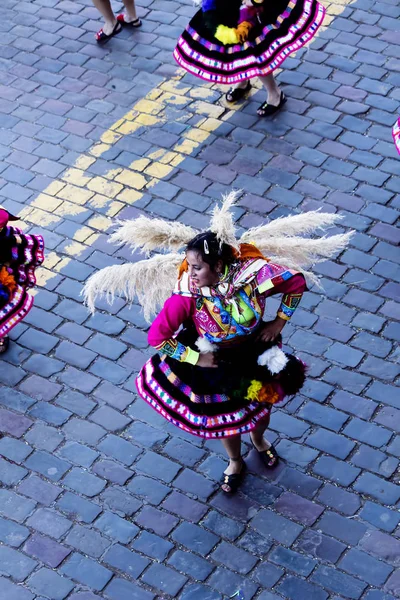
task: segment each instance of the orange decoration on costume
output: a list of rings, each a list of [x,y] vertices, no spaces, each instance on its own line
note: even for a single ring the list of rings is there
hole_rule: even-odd
[[[11,274],[9,274],[6,268],[2,267],[0,270],[0,284],[4,285],[9,291],[12,295],[13,294],[17,287],[17,285],[14,278]]]
[[[261,403],[266,402],[272,404],[276,403],[279,399],[279,395],[271,384],[267,384],[263,386],[259,392],[257,401]]]

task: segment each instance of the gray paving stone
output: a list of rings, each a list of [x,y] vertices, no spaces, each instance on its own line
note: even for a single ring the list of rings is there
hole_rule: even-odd
[[[365,525],[353,520],[351,521],[345,517],[339,515],[335,513],[326,511],[322,517],[318,524],[319,525],[318,529],[325,533],[345,542],[350,545],[353,545],[359,542],[366,532],[367,528]]]
[[[274,539],[278,542],[288,545],[292,544],[302,531],[302,527],[268,510],[262,510],[252,519],[251,524],[254,529],[266,537]]]
[[[14,584],[8,579],[4,577],[0,577],[0,596],[1,600],[32,600],[34,596],[32,593],[25,589],[21,586]]]
[[[79,525],[75,525],[70,531],[64,541],[69,546],[81,552],[94,558],[99,558],[111,544],[111,542],[92,529]]]
[[[132,579],[138,579],[146,567],[150,564],[149,560],[136,553],[129,550],[123,546],[115,543],[106,553],[104,556],[103,561],[110,566],[115,568],[127,575]]]
[[[379,586],[384,583],[394,568],[373,558],[367,554],[356,549],[351,549],[341,560],[339,563],[340,568],[350,574],[362,578],[362,580],[372,585]]]
[[[28,536],[30,531],[25,527],[4,518],[0,517],[0,540],[4,543],[14,547],[19,547]]]
[[[366,588],[366,583],[359,580],[348,575],[345,575],[339,571],[331,567],[325,566],[319,566],[312,576],[311,580],[322,585],[329,590],[340,594],[344,594],[349,598],[358,599]]]
[[[4,459],[0,458],[0,482],[4,485],[8,486],[15,485],[25,477],[27,473],[27,470],[23,468],[11,463]]]
[[[173,546],[169,541],[163,539],[158,536],[145,531],[142,531],[132,544],[132,548],[146,555],[159,561],[162,561],[166,558]]]
[[[34,475],[24,479],[18,487],[18,491],[22,494],[44,505],[50,505],[61,492],[61,490],[52,484],[45,481]]]
[[[71,465],[69,462],[60,459],[44,451],[37,450],[25,461],[25,465],[29,468],[43,475],[47,478],[53,481],[58,481],[70,469]]]
[[[113,600],[117,600],[122,597],[128,597],[134,600],[153,600],[156,596],[150,592],[135,584],[129,582],[125,580],[114,577],[110,584],[107,587],[105,592],[107,596]]]
[[[52,425],[56,426],[60,426],[68,421],[69,417],[71,416],[71,412],[58,407],[46,402],[38,401],[32,408],[29,412],[30,416],[43,420]]]
[[[286,516],[305,525],[312,525],[319,517],[322,513],[324,509],[321,505],[310,501],[290,492],[284,492],[278,499],[274,506],[277,511]]]
[[[277,588],[277,590],[292,600],[302,600],[306,598],[314,600],[325,600],[328,598],[328,594],[321,588],[298,578],[289,575]]]
[[[336,563],[338,559],[343,553],[347,546],[331,537],[325,535],[318,530],[307,529],[304,533],[303,532],[296,542],[295,547],[297,548],[307,555],[309,555],[319,559],[325,560],[331,563]]]
[[[117,411],[111,408],[106,406],[102,406],[95,411],[91,414],[90,419],[96,423],[102,426],[106,429],[110,431],[115,431],[120,430],[126,427],[129,423],[130,419],[121,414]]]
[[[61,568],[61,572],[77,582],[90,587],[95,591],[101,591],[112,577],[112,572],[97,563],[91,559],[85,557],[78,553],[74,553],[63,565]]]
[[[139,530],[135,525],[110,512],[104,512],[96,522],[94,526],[104,533],[106,535],[122,543],[126,544],[132,540]]]
[[[16,463],[21,464],[25,459],[33,450],[31,447],[21,441],[19,441],[9,437],[5,437],[0,440],[0,455],[1,455]]]
[[[360,512],[360,518],[385,531],[392,532],[396,527],[400,520],[400,516],[394,511],[388,509],[372,502],[367,501]]]
[[[38,559],[49,567],[54,568],[58,567],[61,562],[70,554],[71,550],[47,537],[36,534],[33,534],[25,544],[24,543],[23,549],[25,553]]]
[[[47,595],[51,594],[51,597],[55,600],[63,600],[74,587],[74,584],[69,580],[56,574],[55,572],[48,569],[43,568],[33,574],[28,581],[29,585],[35,592],[42,593]]]
[[[24,436],[26,441],[37,449],[44,450],[51,452],[55,450],[62,442],[64,438],[61,432],[55,428],[39,422],[34,424],[33,426]]]
[[[23,581],[35,568],[37,566],[37,562],[31,559],[20,552],[6,546],[0,546],[0,550],[1,570],[2,574],[9,575],[15,580],[19,582]]]

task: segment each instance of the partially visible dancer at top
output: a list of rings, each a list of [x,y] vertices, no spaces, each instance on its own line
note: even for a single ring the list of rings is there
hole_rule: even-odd
[[[400,155],[400,116],[393,127],[392,133],[395,145],[398,152]]]
[[[250,79],[258,76],[267,93],[266,99],[256,111],[260,117],[273,116],[284,104],[286,99],[275,80],[273,73],[291,53],[298,50],[313,38],[324,19],[325,9],[317,0],[220,0],[198,0],[202,7],[192,19],[180,38],[174,52],[174,56],[179,65],[191,73],[209,82],[233,85],[226,94],[226,100],[231,103],[242,99],[251,88]]]
[[[110,0],[92,0],[94,5],[104,18],[105,22],[103,28],[98,31],[95,36],[97,42],[101,44],[106,42],[122,31],[122,27],[125,26],[137,28],[143,24],[137,16],[136,9],[134,0],[122,0],[125,7],[125,12],[115,16],[111,6]]]
[[[44,260],[44,244],[42,236],[25,234],[19,229],[8,225],[8,221],[14,221],[19,219],[0,206],[0,355],[8,350],[9,342],[8,332],[26,316],[33,304],[33,298],[28,292],[28,288],[32,288],[36,283],[35,270]]]

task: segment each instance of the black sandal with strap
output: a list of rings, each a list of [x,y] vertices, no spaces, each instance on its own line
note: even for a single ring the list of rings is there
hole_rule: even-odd
[[[122,24],[117,21],[111,33],[106,35],[102,27],[95,35],[95,38],[98,44],[103,44],[107,42],[113,37],[118,34],[121,33],[122,29]]]
[[[138,18],[132,21],[126,21],[125,19],[125,15],[126,14],[122,13],[116,17],[118,22],[122,25],[125,26],[134,27],[132,28],[137,28],[142,26],[142,21]]]
[[[230,103],[234,103],[240,100],[250,91],[251,87],[250,81],[248,81],[246,86],[245,88],[237,87],[231,87],[225,95],[225,97],[226,101]]]
[[[286,102],[287,100],[282,91],[281,93],[279,102],[280,103],[276,106],[270,104],[266,101],[262,104],[261,104],[257,110],[257,112],[258,116],[263,117],[271,116],[278,112],[283,106]]]
[[[265,450],[259,451],[256,447],[253,441],[250,436],[251,444],[256,451],[260,457],[266,468],[271,469],[275,468],[279,462],[279,455],[272,443],[269,448]]]
[[[0,338],[0,355],[6,352],[9,346],[9,341],[10,341],[8,336],[4,336],[6,337]]]
[[[233,474],[227,475],[225,472],[222,476],[221,481],[222,485],[229,486],[230,490],[228,491],[221,487],[222,491],[227,494],[234,494],[238,489],[243,480],[246,469],[246,464],[241,456],[238,458],[230,458],[231,461],[236,462],[242,462],[242,467],[240,473]]]

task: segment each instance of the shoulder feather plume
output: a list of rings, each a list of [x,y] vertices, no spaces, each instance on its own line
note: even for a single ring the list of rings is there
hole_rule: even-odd
[[[171,222],[160,219],[154,219],[143,216],[141,216],[136,219],[124,221],[120,222],[120,227],[110,236],[109,243],[125,243],[132,247],[133,250],[141,249],[142,252],[147,254],[154,250],[161,250],[176,251],[184,246],[198,233],[195,229],[175,221]]]
[[[303,234],[309,234],[314,232],[319,229],[323,229],[332,225],[343,218],[342,215],[323,212],[316,210],[280,218],[273,220],[266,224],[247,230],[241,237],[241,242],[249,242],[256,238],[281,237],[295,236]]]
[[[160,309],[171,294],[176,280],[178,267],[185,255],[175,253],[166,255],[157,255],[151,258],[130,264],[116,265],[104,268],[91,276],[86,283],[83,290],[83,294],[85,302],[91,312],[95,311],[95,301],[105,297],[108,303],[112,304],[116,295],[122,295],[129,303],[133,302],[136,296],[143,309],[145,320],[149,322],[152,316]]]
[[[253,228],[245,232],[241,238],[242,242],[252,242],[271,260],[303,272],[310,282],[319,285],[319,280],[312,272],[305,270],[313,264],[326,260],[345,248],[354,232],[316,238],[302,237],[302,234],[313,234],[319,229],[324,229],[332,225],[343,217],[339,215],[317,211],[311,211],[302,214],[279,218],[265,225]]]
[[[319,286],[319,278],[306,269],[316,263],[321,262],[331,257],[345,248],[348,244],[353,232],[349,232],[342,234],[334,235],[330,237],[326,236],[316,239],[296,237],[273,237],[266,239],[255,240],[257,247],[273,262],[278,263],[302,272],[311,282]]]
[[[236,229],[231,209],[235,204],[237,199],[241,192],[242,191],[231,191],[230,193],[223,195],[223,199],[221,207],[216,206],[213,210],[210,222],[210,230],[216,234],[218,240],[231,246],[237,250],[239,250],[239,242],[236,238]]]

